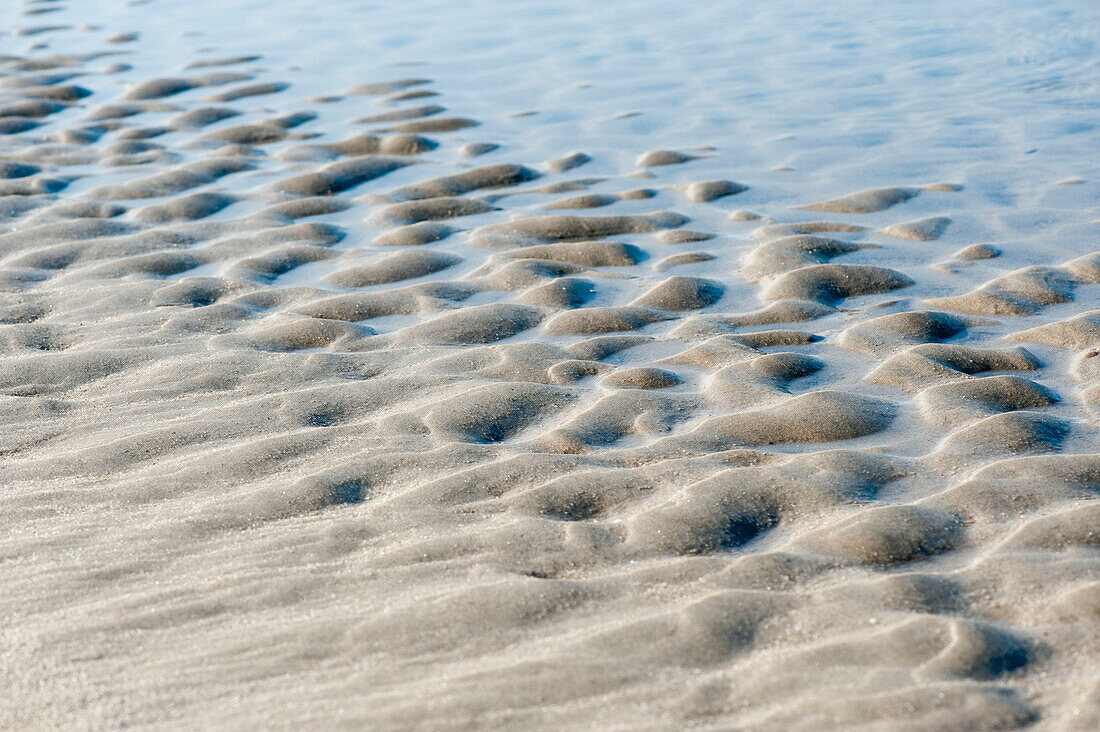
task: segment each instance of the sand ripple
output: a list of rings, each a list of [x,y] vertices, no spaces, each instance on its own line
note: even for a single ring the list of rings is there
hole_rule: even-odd
[[[414,726],[1006,728],[1096,714],[1100,459],[1095,429],[1100,399],[1100,310],[1090,309],[1100,277],[1100,253],[982,242],[983,192],[926,179],[846,193],[797,172],[749,163],[726,171],[722,150],[701,147],[594,149],[533,152],[480,139],[492,126],[427,78],[369,80],[308,105],[298,99],[294,69],[271,72],[257,55],[199,60],[172,73],[103,91],[101,54],[55,55],[34,51],[0,60],[0,500],[6,706],[0,727],[289,725]],[[69,31],[27,25],[25,36]],[[141,43],[136,33],[102,42]]]

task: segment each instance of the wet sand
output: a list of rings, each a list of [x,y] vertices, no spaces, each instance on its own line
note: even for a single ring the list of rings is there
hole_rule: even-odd
[[[328,16],[243,1],[204,11],[157,3],[81,8],[78,3],[26,2],[5,15],[0,42],[0,612],[0,726],[14,728],[449,728],[1092,729],[1100,724],[1100,263],[1095,9],[1073,2],[1047,10],[1007,7],[984,38],[984,8],[960,8],[951,28],[898,4],[875,23],[790,3],[766,12],[636,3],[634,19],[608,37],[611,10],[480,4],[475,10],[336,6]]]

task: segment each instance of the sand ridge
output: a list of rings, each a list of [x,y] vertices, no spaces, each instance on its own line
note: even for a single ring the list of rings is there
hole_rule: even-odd
[[[291,69],[268,69],[259,55],[200,58],[152,79],[111,64],[110,51],[142,40],[92,28],[109,46],[85,55],[33,48],[0,59],[0,500],[4,691],[0,727],[271,726],[738,728],[1090,728],[1100,721],[1097,548],[1100,248],[1023,251],[1011,241],[975,241],[973,220],[987,212],[980,189],[934,178],[846,191],[812,178],[783,190],[769,169],[729,163],[722,148],[631,147],[612,158],[575,139],[551,157],[484,140],[477,108],[452,108],[446,86],[422,77],[374,77],[302,102]],[[25,16],[20,37],[63,38],[78,29],[35,24]],[[93,92],[118,73],[137,81]]]

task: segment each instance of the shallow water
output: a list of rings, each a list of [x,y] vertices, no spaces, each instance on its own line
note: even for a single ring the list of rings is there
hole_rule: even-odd
[[[1100,389],[1100,208],[1100,9],[1093,3],[324,2],[6,3],[0,6],[0,118],[29,128],[0,136],[0,162],[35,165],[0,182],[0,423],[0,566],[4,691],[0,727],[237,726],[768,728],[1094,728],[1100,721],[1096,510]],[[465,128],[416,132],[419,150],[322,147],[367,134],[395,143],[401,124],[465,119]],[[133,99],[151,81],[227,73],[196,88]],[[177,116],[207,106],[235,115],[189,129]],[[239,100],[210,97],[263,82],[286,84]],[[431,105],[408,120],[360,121]],[[651,150],[683,154],[676,164],[655,165]],[[690,185],[726,180],[714,199]],[[380,160],[398,167],[372,178],[365,168]],[[304,112],[315,117],[280,128],[280,116]],[[330,165],[363,179],[322,177]]]

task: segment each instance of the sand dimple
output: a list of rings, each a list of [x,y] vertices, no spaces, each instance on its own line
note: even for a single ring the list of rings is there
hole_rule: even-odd
[[[148,58],[139,51],[158,33],[37,25],[11,36],[36,44],[0,58],[0,513],[4,681],[19,703],[0,706],[0,727],[221,726],[743,728],[931,728],[1094,727],[1100,462],[1095,433],[1100,406],[1100,252],[1089,253],[1085,171],[1058,171],[1053,132],[1030,168],[1003,155],[997,171],[956,137],[970,116],[923,119],[935,156],[913,135],[877,142],[859,109],[890,98],[876,75],[859,76],[867,96],[820,95],[806,142],[780,134],[791,90],[752,56],[769,94],[738,96],[737,116],[683,105],[654,71],[672,116],[599,111],[629,96],[501,85],[511,66],[423,78],[371,78],[337,94],[301,59],[244,55]],[[408,44],[442,59],[450,50],[417,46],[414,24],[334,75],[343,78]],[[834,141],[828,121],[837,98],[858,123]],[[973,74],[938,52],[937,79]],[[967,184],[919,184],[913,175],[957,173]],[[913,50],[890,72],[889,87],[910,79]],[[28,13],[76,14],[59,3],[28,3]],[[592,64],[609,55],[602,42],[577,54]]]

